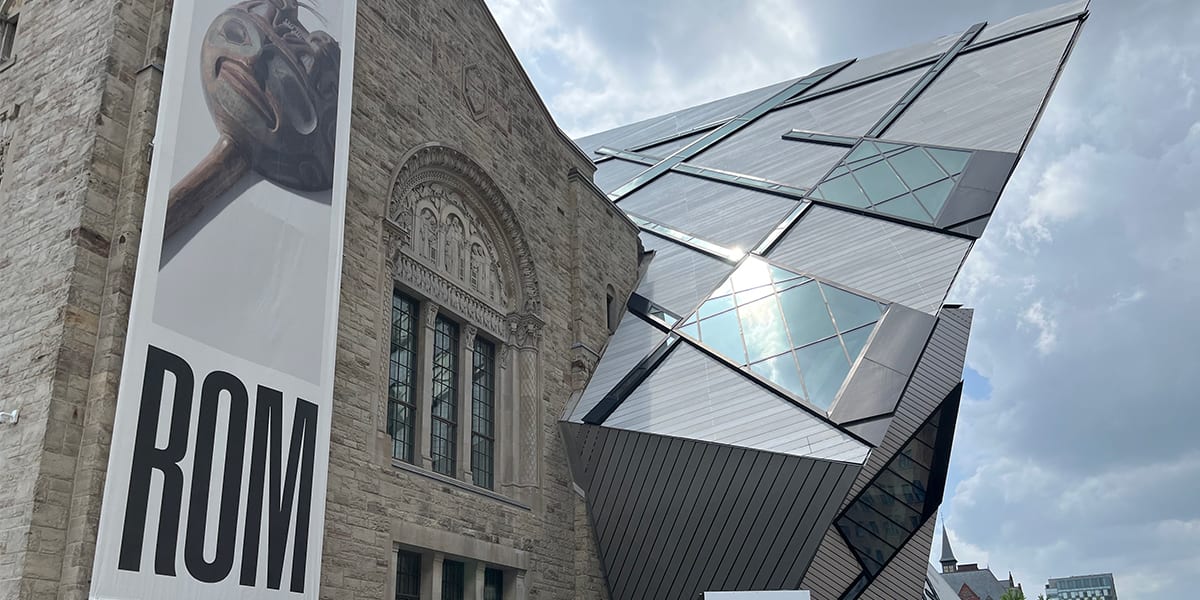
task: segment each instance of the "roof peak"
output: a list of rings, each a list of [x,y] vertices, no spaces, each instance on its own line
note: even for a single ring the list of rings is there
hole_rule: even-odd
[[[943,526],[943,537],[942,550],[940,562],[944,564],[951,562],[957,562],[952,550],[947,529]]]

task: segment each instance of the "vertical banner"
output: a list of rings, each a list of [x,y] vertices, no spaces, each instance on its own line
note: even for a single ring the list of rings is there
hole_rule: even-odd
[[[347,170],[356,6],[354,0],[175,0],[138,264],[97,544],[91,599],[317,598],[322,550]]]

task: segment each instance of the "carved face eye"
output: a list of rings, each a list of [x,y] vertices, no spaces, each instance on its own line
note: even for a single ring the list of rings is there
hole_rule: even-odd
[[[233,45],[244,46],[250,44],[250,37],[249,33],[243,24],[239,21],[231,19],[225,21],[221,28],[222,36]]]

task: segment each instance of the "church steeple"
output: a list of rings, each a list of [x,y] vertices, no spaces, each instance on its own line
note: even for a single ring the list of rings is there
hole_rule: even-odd
[[[954,573],[957,569],[957,560],[953,553],[946,529],[943,525],[943,537],[942,552],[940,562],[942,566],[942,573]]]

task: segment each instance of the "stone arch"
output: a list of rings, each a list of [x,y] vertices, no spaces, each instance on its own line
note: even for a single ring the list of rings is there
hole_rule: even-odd
[[[473,279],[479,283],[481,289],[472,290],[487,302],[502,304],[505,313],[540,317],[541,307],[540,291],[533,260],[520,221],[497,185],[476,163],[463,153],[441,144],[427,144],[412,151],[402,163],[394,177],[385,218],[400,232],[400,244],[427,261],[435,268],[451,271],[447,266],[454,261],[452,281],[468,289]],[[437,256],[430,257],[430,240],[423,228],[426,224],[422,216],[428,211],[438,218]],[[470,222],[462,230],[462,240],[457,239],[458,231],[452,232],[454,219]],[[453,256],[446,253],[452,247],[458,252]]]

